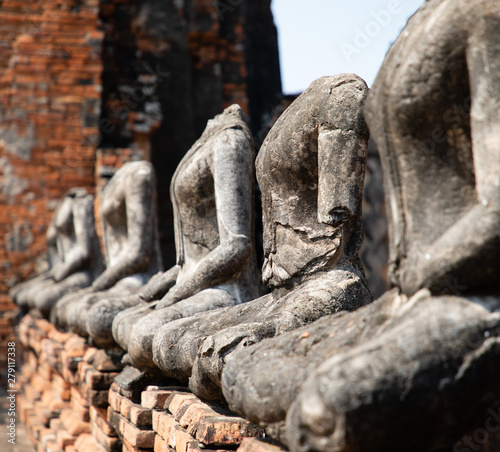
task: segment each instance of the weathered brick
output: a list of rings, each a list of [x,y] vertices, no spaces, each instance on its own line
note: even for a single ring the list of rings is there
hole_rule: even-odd
[[[44,405],[42,401],[38,401],[36,402],[35,403],[35,413],[39,419],[43,424],[44,425],[48,427],[51,419],[57,415],[54,413],[48,408]]]
[[[91,434],[80,434],[74,444],[76,451],[81,452],[106,452],[106,449],[101,446]]]
[[[109,394],[109,390],[94,390],[89,388],[87,391],[87,399],[90,405],[96,407],[105,408],[108,404]]]
[[[186,452],[189,447],[199,448],[199,442],[177,423],[171,414],[165,412],[153,411],[153,427],[157,434],[162,437],[165,442],[176,451],[182,452]]]
[[[141,393],[141,405],[146,408],[151,409],[163,409],[166,401],[171,395],[175,391],[167,389],[150,389]]]
[[[154,448],[154,443],[155,431],[142,429],[133,424],[123,416],[113,411],[109,419],[111,424],[122,438],[128,442],[131,446],[142,448]]]
[[[41,392],[34,389],[31,385],[27,385],[24,389],[24,393],[26,396],[28,400],[33,401],[39,400],[41,397]]]
[[[176,391],[167,399],[163,408],[168,409],[175,417],[186,405],[190,405],[196,402],[199,402],[199,399],[191,393],[187,392],[180,392]]]
[[[79,419],[78,415],[71,410],[67,409],[61,412],[60,418],[64,426],[68,433],[72,436],[78,436],[84,433],[90,433],[90,424]]]
[[[191,429],[196,431],[195,438],[205,444],[211,446],[228,446],[240,444],[243,438],[248,437],[264,437],[264,431],[259,427],[241,418],[234,418],[223,416],[211,417],[203,418]]]
[[[92,367],[85,372],[85,381],[89,388],[97,390],[109,389],[117,374],[119,373],[115,372],[101,372],[97,370],[93,367]]]
[[[70,435],[66,430],[61,428],[61,429],[56,430],[56,440],[58,447],[64,450],[67,446],[73,445],[75,442],[77,437]]]
[[[30,382],[32,387],[37,391],[41,393],[42,392],[46,389],[50,388],[51,384],[49,380],[47,380],[37,373],[33,377]]]
[[[115,436],[109,436],[102,430],[97,426],[92,430],[92,434],[96,440],[106,451],[110,452],[114,452],[120,450],[122,444],[119,438]]]
[[[114,391],[113,386],[108,393],[108,402],[111,408],[115,411],[119,413],[121,410],[121,403],[124,398],[125,397],[121,396],[115,389]]]
[[[90,417],[91,421],[92,431],[96,428],[101,429],[105,435],[112,437],[116,437],[117,435],[115,429],[111,426],[107,420],[107,412],[101,412],[106,411],[92,406],[89,411],[90,411]]]
[[[67,357],[83,357],[88,347],[85,340],[78,336],[74,335],[69,338],[64,347],[65,353]]]
[[[237,452],[275,452],[286,451],[286,450],[268,440],[261,439],[245,438],[242,442],[240,446],[237,450]]]
[[[91,363],[96,370],[103,372],[118,372],[122,370],[123,366],[119,357],[107,354],[104,350],[99,350],[92,356]],[[93,175],[90,176],[93,177]]]
[[[154,448],[154,452],[171,452],[172,450],[170,446],[168,444],[160,435],[156,435],[155,437]]]
[[[54,391],[50,390],[51,391],[45,391],[42,396],[41,400],[46,407],[53,412],[60,413],[64,409],[69,408],[70,404],[66,401],[63,401]]]
[[[146,409],[141,406],[133,405],[130,411],[130,416],[129,418],[132,423],[139,426],[152,426],[152,410]]]

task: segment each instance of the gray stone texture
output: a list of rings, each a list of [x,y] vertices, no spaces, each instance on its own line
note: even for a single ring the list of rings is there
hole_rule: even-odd
[[[500,23],[500,5],[494,0],[464,1],[432,0],[426,2],[412,18],[388,54],[371,91],[367,105],[366,116],[382,159],[390,235],[389,280],[409,296],[420,288],[427,287],[434,293],[458,293],[466,289],[498,287],[500,232],[500,136],[498,130],[498,112],[500,93],[500,40],[496,31]]]
[[[481,425],[499,399],[498,373],[500,369],[500,314],[491,312],[480,305],[463,298],[451,296],[431,296],[427,290],[422,290],[409,299],[403,295],[388,293],[370,306],[380,314],[367,319],[368,326],[341,332],[341,339],[327,338],[322,345],[330,350],[329,359],[323,351],[324,362],[309,375],[288,412],[286,423],[286,442],[292,451],[371,451],[403,450],[411,452],[432,451],[469,450],[463,447],[453,448],[462,435],[475,425]],[[347,316],[362,323],[366,311],[360,310]],[[330,326],[334,332],[337,323],[346,324],[346,319],[334,319]]]
[[[367,90],[365,83],[356,75],[345,74],[316,80],[288,109],[277,121],[264,142],[257,159],[257,176],[262,193],[264,232],[264,260],[263,279],[274,291],[270,294],[240,306],[227,308],[167,324],[156,333],[153,342],[153,360],[167,376],[186,381],[190,378],[190,387],[198,396],[210,399],[222,398],[220,379],[226,356],[238,349],[310,323],[323,316],[343,310],[353,310],[370,302],[372,298],[359,263],[358,252],[362,242],[361,221],[361,204],[368,136],[362,113]]]
[[[47,231],[47,239],[49,266],[49,270],[26,282],[14,287],[9,293],[17,304],[24,310],[35,308],[47,317],[55,304],[61,297],[75,290],[90,286],[95,279],[104,269],[104,265],[95,228],[94,213],[94,197],[81,188],[75,188],[66,193],[58,205]]]
[[[500,91],[500,40],[496,31],[500,23],[500,4],[492,0],[476,1],[428,0],[414,16],[388,54],[367,101],[365,115],[380,152],[384,175],[385,193],[389,213],[390,283],[397,288],[357,311],[324,318],[307,327],[237,352],[229,357],[223,375],[223,391],[232,409],[263,425],[293,451],[439,451],[494,450],[498,441],[495,425],[487,431],[485,421],[490,427],[500,400],[498,380],[500,348],[500,258],[500,164],[498,118]]]
[[[155,182],[154,171],[151,164],[145,161],[137,161],[126,164],[116,172],[104,189],[100,199],[101,224],[106,254],[106,270],[93,282],[91,287],[68,295],[60,299],[52,313],[52,319],[57,326],[68,329],[83,336],[88,336],[87,325],[87,316],[92,306],[100,300],[112,298],[122,298],[136,291],[162,268],[157,234]],[[100,325],[101,319],[97,317],[96,322]]]
[[[500,4],[493,0],[476,1],[428,0],[409,22],[389,52],[369,96],[365,114],[381,156],[389,218],[390,283],[396,287],[369,306],[356,311],[326,318],[295,332],[243,350],[229,357],[223,376],[224,394],[235,411],[265,425],[294,451],[404,451],[495,450],[495,430],[486,431],[479,445],[473,426],[483,426],[500,401],[498,380],[500,344],[500,258],[500,163],[498,121],[500,90],[500,40],[497,32],[500,21]]]
[[[313,450],[336,451],[344,450],[375,451],[392,450],[396,444],[413,451],[429,450],[437,438],[443,441],[457,440],[457,426],[463,427],[480,421],[488,404],[492,405],[498,395],[494,375],[481,375],[481,384],[474,388],[466,388],[480,366],[486,373],[495,363],[480,361],[499,355],[497,334],[500,330],[500,316],[469,300],[451,296],[433,297],[425,289],[409,300],[395,288],[371,304],[352,313],[343,312],[322,318],[310,325],[265,341],[230,355],[223,373],[224,394],[232,410],[265,427],[268,434],[290,446],[294,450]],[[436,407],[451,409],[451,414],[444,416]],[[290,405],[292,410],[288,413],[288,430],[284,426]],[[420,417],[413,417],[416,410]]]
[[[243,413],[249,419],[264,427],[269,435],[286,443],[285,429],[285,420],[288,410],[298,394],[303,383],[314,370],[327,359],[354,344],[375,333],[391,316],[394,302],[392,296],[390,301],[377,301],[359,309],[350,315],[348,311],[344,311],[324,317],[311,324],[263,341],[250,347],[244,348],[229,355],[222,375],[222,386],[225,398],[234,412]]]
[[[388,227],[385,209],[386,209],[383,184],[381,161],[373,139],[370,139],[369,144],[366,171],[363,204],[363,225],[364,239],[362,248],[360,254],[364,268],[369,287],[375,297],[381,296],[388,289],[387,280],[388,252]]]
[[[233,104],[209,122],[203,134],[187,153],[179,165],[171,183],[171,198],[174,210],[177,265],[167,272],[152,279],[137,296],[137,306],[120,313],[113,322],[113,336],[117,343],[128,352],[129,358],[134,365],[141,368],[155,368],[152,353],[152,342],[155,332],[166,323],[202,312],[243,303],[256,298],[260,295],[259,274],[257,269],[254,240],[253,198],[254,174],[254,150],[252,137],[243,117],[243,110],[238,106]]]

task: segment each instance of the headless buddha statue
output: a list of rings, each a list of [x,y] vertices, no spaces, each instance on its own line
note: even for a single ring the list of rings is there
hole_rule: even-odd
[[[85,337],[88,336],[86,321],[90,308],[101,299],[122,298],[135,292],[162,268],[157,231],[155,185],[154,170],[149,162],[137,161],[126,164],[118,170],[105,187],[100,200],[101,222],[106,254],[107,269],[88,288],[68,295],[58,301],[52,313],[52,319],[57,326],[68,329]]]
[[[52,308],[61,297],[73,291],[90,286],[95,279],[102,271],[104,267],[95,228],[94,215],[94,198],[82,188],[75,188],[66,193],[58,205],[48,229],[47,238],[50,270],[23,285],[21,290],[13,290],[14,299],[21,307],[38,309],[44,316],[48,317]]]
[[[227,357],[238,349],[310,323],[322,316],[343,310],[354,310],[372,301],[359,261],[358,252],[362,242],[361,221],[361,202],[367,149],[368,133],[363,117],[363,107],[367,92],[366,84],[356,75],[346,74],[318,79],[289,107],[272,128],[262,146],[257,159],[257,177],[262,193],[264,233],[264,257],[263,280],[272,289],[272,293],[248,303],[169,323],[158,330],[153,341],[153,360],[167,376],[189,382],[192,390],[201,397],[212,399],[222,398],[220,378]]]
[[[306,327],[230,355],[223,376],[223,391],[232,409],[266,428],[293,451],[387,451],[499,450],[500,439],[493,428],[477,444],[470,441],[485,424],[485,414],[500,398],[497,375],[500,358],[500,161],[499,117],[500,103],[500,4],[495,0],[428,0],[411,19],[387,55],[368,98],[365,115],[381,155],[390,228],[390,259],[389,278],[395,288],[359,311],[326,317]]]
[[[177,266],[154,278],[139,294],[139,304],[118,314],[113,321],[113,335],[117,343],[128,352],[131,363],[140,368],[155,368],[152,358],[152,340],[155,333],[161,326],[171,321],[217,308],[238,305],[260,296],[259,274],[257,268],[254,241],[254,149],[251,134],[243,118],[243,111],[239,106],[233,105],[209,122],[202,135],[187,153],[177,168],[171,183],[171,198],[174,209]],[[100,303],[95,309],[105,309]]]

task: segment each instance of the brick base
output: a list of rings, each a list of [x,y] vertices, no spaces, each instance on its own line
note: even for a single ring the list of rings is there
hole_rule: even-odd
[[[208,452],[212,451],[273,452],[285,450],[263,439],[265,435],[261,428],[240,417],[235,416],[223,406],[204,403],[185,388],[179,387],[148,386],[141,392],[140,403],[134,403],[114,381],[121,369],[119,355],[92,347],[82,338],[70,333],[60,333],[51,323],[27,315],[22,320],[18,328],[19,339],[24,349],[25,362],[21,368],[20,385],[24,393],[18,397],[19,419],[27,427],[29,438],[37,451],[66,452],[134,452],[142,451],[169,452]]]

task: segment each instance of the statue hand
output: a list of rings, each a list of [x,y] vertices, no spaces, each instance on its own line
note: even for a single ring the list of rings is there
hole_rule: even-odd
[[[416,253],[411,253],[411,257],[407,257],[401,264],[399,270],[399,283],[403,292],[407,295],[410,296],[414,294],[419,290],[428,286],[427,285],[424,276],[424,270],[430,259],[430,254],[423,250],[422,252]]]
[[[162,299],[156,303],[156,310],[168,307],[178,302],[180,300],[179,299],[169,292]]]

